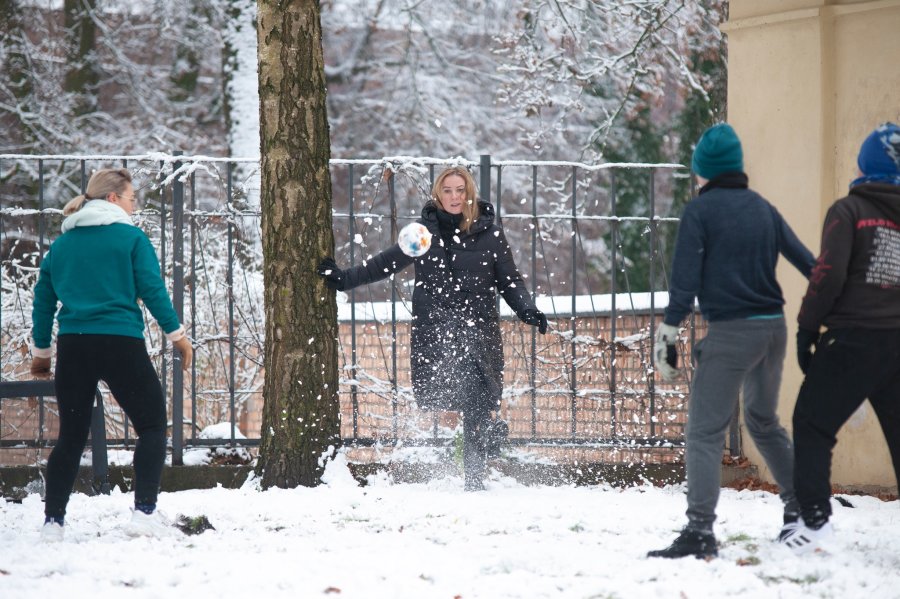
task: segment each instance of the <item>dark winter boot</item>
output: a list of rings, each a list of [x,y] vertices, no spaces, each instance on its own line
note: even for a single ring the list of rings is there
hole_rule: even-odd
[[[495,459],[500,457],[501,450],[507,442],[509,433],[509,426],[507,422],[498,418],[497,420],[489,420],[486,424],[482,436],[487,459]]]
[[[711,531],[704,531],[688,528],[684,528],[672,544],[668,548],[648,552],[648,557],[676,558],[691,556],[702,559],[717,557],[717,542],[714,535]]]
[[[483,481],[485,476],[486,460],[481,428],[484,426],[481,414],[473,412],[463,412],[463,466],[466,491],[478,491],[484,489]]]
[[[464,487],[466,491],[479,491],[484,490],[484,486],[483,482],[485,475],[485,457],[480,444],[468,443],[467,444],[464,439],[463,454],[464,478],[465,482]]]

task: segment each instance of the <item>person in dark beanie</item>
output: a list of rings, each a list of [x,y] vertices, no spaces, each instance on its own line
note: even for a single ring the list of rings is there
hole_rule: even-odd
[[[478,199],[475,181],[464,167],[451,167],[438,174],[432,189],[432,197],[425,203],[419,221],[433,234],[430,249],[419,257],[407,256],[397,243],[359,265],[343,270],[330,258],[323,259],[316,270],[327,286],[339,290],[347,290],[375,281],[382,280],[412,265],[415,271],[415,284],[412,300],[411,352],[410,356],[413,393],[419,407],[423,409],[462,411],[464,486],[466,491],[483,491],[487,457],[496,453],[508,434],[508,426],[503,420],[490,418],[490,411],[499,410],[502,393],[504,361],[497,303],[498,292],[522,321],[545,335],[548,325],[547,318],[536,306],[515,264],[512,252],[502,229],[495,221],[494,206]]]
[[[699,194],[686,206],[679,225],[671,275],[668,306],[657,334],[654,355],[657,369],[667,381],[678,377],[676,344],[679,324],[693,309],[695,298],[708,325],[708,334],[694,346],[695,369],[686,422],[687,524],[669,548],[648,552],[649,557],[677,558],[687,556],[710,558],[718,555],[713,526],[720,487],[721,465],[726,431],[743,389],[745,425],[782,491],[785,523],[797,520],[799,508],[794,495],[791,440],[779,421],[776,411],[786,345],[786,328],[783,312],[784,298],[774,273],[778,256],[782,254],[805,276],[809,276],[815,259],[771,204],[749,188],[740,140],[729,124],[718,124],[705,131],[696,145],[691,165],[700,186]]]
[[[820,252],[798,315],[797,351],[799,364],[806,376],[800,390],[793,416],[793,435],[795,447],[795,487],[802,517],[783,539],[783,543],[798,553],[817,549],[833,535],[830,501],[831,489],[830,478],[832,451],[840,428],[868,397],[888,443],[896,478],[900,482],[900,127],[888,122],[874,130],[863,142],[858,157],[859,176],[851,184],[848,196],[836,201],[825,215]],[[828,329],[820,336],[821,327]]]
[[[134,536],[160,534],[172,529],[155,508],[165,459],[167,419],[165,399],[156,371],[148,355],[143,334],[145,323],[139,300],[147,307],[182,357],[182,368],[189,368],[193,350],[168,295],[155,251],[146,234],[132,223],[131,217],[136,203],[131,173],[126,169],[100,169],[91,176],[84,194],[73,199],[63,209],[62,235],[53,242],[42,261],[32,303],[33,339],[31,374],[40,377],[51,376],[51,342],[54,317],[58,322],[55,392],[59,411],[59,436],[46,464],[45,521],[40,537],[45,543],[63,540],[66,510],[89,433],[95,390],[102,379],[133,425],[138,437],[134,454],[134,511],[125,532]]]

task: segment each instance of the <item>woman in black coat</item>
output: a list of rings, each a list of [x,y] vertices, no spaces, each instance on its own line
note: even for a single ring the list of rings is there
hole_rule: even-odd
[[[538,327],[543,335],[547,328],[547,319],[536,307],[519,273],[502,229],[494,221],[493,205],[478,200],[474,180],[465,168],[453,167],[445,170],[436,178],[431,199],[425,204],[420,221],[433,235],[428,253],[416,258],[405,255],[397,244],[357,266],[343,271],[329,258],[322,261],[317,271],[332,289],[347,290],[371,282],[381,280],[413,264],[415,269],[415,284],[412,301],[411,364],[413,393],[421,409],[458,410],[463,411],[463,453],[466,490],[482,490],[485,470],[486,449],[504,423],[491,422],[490,411],[499,409],[502,393],[503,354],[496,300],[497,291],[523,322]]]

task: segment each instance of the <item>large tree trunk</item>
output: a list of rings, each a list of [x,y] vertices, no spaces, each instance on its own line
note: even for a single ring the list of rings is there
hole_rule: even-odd
[[[332,209],[329,163],[330,154],[319,3],[315,0],[261,0],[258,5],[258,18],[262,189],[261,193],[265,291],[266,331],[264,401],[260,455],[257,468],[264,488],[318,485],[323,470],[319,459],[329,446],[337,446],[340,440],[337,374],[336,307],[334,293],[326,289],[314,270],[321,257],[333,254]]]

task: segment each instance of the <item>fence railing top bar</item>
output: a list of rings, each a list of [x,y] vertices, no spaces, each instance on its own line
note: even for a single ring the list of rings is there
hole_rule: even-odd
[[[146,154],[126,155],[102,154],[0,154],[0,160],[71,160],[120,161],[193,162],[220,163],[260,163],[260,157],[222,157],[202,155],[178,155],[161,152],[152,152]],[[492,166],[506,167],[521,166],[556,167],[574,167],[589,171],[593,171],[617,168],[636,168],[641,169],[656,168],[680,170],[688,167],[677,163],[642,163],[618,162],[591,164],[570,161],[536,160],[492,160]],[[387,166],[401,165],[424,166],[478,166],[481,162],[466,159],[462,157],[449,158],[420,157],[399,155],[376,158],[361,158],[355,159],[331,158],[330,165],[372,165],[383,164]]]
[[[678,163],[633,163],[621,162],[590,164],[566,161],[538,161],[516,160],[500,160],[491,162],[493,166],[551,166],[574,167],[585,170],[592,171],[616,168],[654,168],[677,169],[686,169],[686,166]]]
[[[0,154],[0,160],[61,160],[120,161],[124,160],[133,161],[178,162],[242,163],[260,163],[260,157],[220,157],[201,155],[177,155],[160,152],[146,154],[128,155],[100,154],[50,154],[46,155],[30,154]]]
[[[422,157],[418,156],[399,155],[395,156],[388,156],[377,158],[360,158],[356,159],[340,158],[334,158],[330,159],[330,164],[335,165],[342,165],[383,164],[387,166],[402,165],[423,166],[435,165],[436,166],[479,166],[479,162],[466,159],[462,157],[448,158]]]

